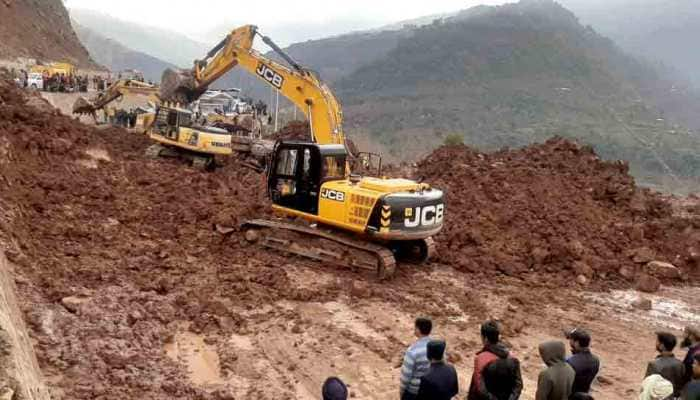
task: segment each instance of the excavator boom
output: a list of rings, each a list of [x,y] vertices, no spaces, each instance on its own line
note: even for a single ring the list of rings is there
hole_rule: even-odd
[[[420,262],[429,259],[434,250],[433,236],[442,228],[444,212],[443,192],[427,184],[404,179],[373,178],[351,174],[348,149],[342,128],[342,112],[336,97],[315,73],[298,64],[270,39],[259,34],[255,25],[246,25],[233,31],[188,71],[166,71],[161,82],[161,93],[164,101],[187,103],[194,101],[217,79],[236,66],[245,70],[267,83],[288,99],[305,114],[309,122],[311,139],[298,141],[277,141],[271,152],[267,166],[268,193],[274,210],[288,217],[295,217],[297,221],[256,219],[245,222],[241,227],[247,230],[246,240],[274,250],[285,252],[356,270],[373,269],[381,279],[390,277],[395,269],[395,257]],[[271,60],[253,49],[253,39],[259,35],[288,65]],[[236,229],[217,226],[218,232],[231,233]],[[303,226],[301,221],[311,222]]]
[[[157,86],[135,80],[127,79],[123,79],[115,82],[105,91],[92,100],[88,100],[82,97],[77,99],[73,106],[73,114],[89,114],[93,115],[98,110],[102,109],[110,103],[124,95],[129,94],[133,94],[149,96],[154,100],[159,101],[159,90]]]
[[[247,25],[234,30],[221,42],[211,49],[204,60],[195,61],[193,69],[184,71],[166,70],[161,80],[161,96],[164,101],[187,103],[194,101],[202,95],[212,83],[234,67],[238,66],[262,80],[277,90],[303,112],[310,122],[313,141],[319,144],[344,144],[345,139],[342,128],[342,113],[339,103],[329,88],[312,72],[299,65],[268,37],[259,34],[256,27],[252,25]],[[283,65],[268,58],[253,49],[254,36],[261,36],[263,41],[282,57],[290,66]]]

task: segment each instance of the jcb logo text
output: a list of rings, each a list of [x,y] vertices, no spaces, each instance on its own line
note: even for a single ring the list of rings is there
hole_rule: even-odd
[[[440,224],[443,222],[444,204],[439,204],[431,206],[418,207],[405,210],[405,216],[404,223],[407,228],[415,228],[421,226],[431,226]]]
[[[321,192],[321,197],[324,198],[341,202],[344,202],[345,194],[344,192],[333,190],[326,189],[322,189]]]
[[[256,73],[262,77],[275,87],[278,89],[281,89],[284,81],[284,78],[265,64],[260,63],[256,69]]]

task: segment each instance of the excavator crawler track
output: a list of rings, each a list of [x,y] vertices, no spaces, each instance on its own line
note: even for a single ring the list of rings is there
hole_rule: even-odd
[[[392,278],[396,268],[396,263],[393,252],[387,248],[378,244],[359,240],[340,232],[335,232],[309,226],[272,220],[255,219],[243,222],[242,227],[246,231],[246,239],[251,242],[255,242],[264,247],[279,251],[309,258],[320,262],[327,263],[357,271],[362,270],[374,271],[380,280]],[[313,243],[321,241],[326,243]],[[329,246],[329,242],[335,246]]]

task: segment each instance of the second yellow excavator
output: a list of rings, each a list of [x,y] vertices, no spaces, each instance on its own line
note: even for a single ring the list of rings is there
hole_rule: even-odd
[[[245,222],[246,239],[269,248],[355,269],[374,269],[380,278],[390,277],[394,272],[396,258],[422,262],[429,258],[434,248],[432,237],[442,229],[445,209],[443,192],[427,184],[410,180],[359,176],[350,171],[349,155],[342,126],[341,106],[332,92],[316,74],[298,64],[265,35],[261,37],[289,66],[271,60],[252,48],[254,38],[259,34],[255,26],[247,25],[234,30],[207,54],[204,60],[196,61],[193,69],[186,71],[166,70],[161,81],[161,96],[165,99],[186,103],[197,99],[213,82],[235,66],[239,66],[275,88],[305,114],[309,121],[311,136],[307,141],[278,141],[272,151],[267,168],[267,190],[274,210],[290,219],[256,219]],[[216,227],[223,232],[234,232],[232,227]]]
[[[126,95],[139,95],[148,96],[149,101],[159,102],[159,89],[157,86],[131,79],[122,79],[115,82],[95,98],[90,100],[80,97],[76,100],[73,106],[73,114],[89,114],[95,117],[96,111],[104,108],[112,102]]]

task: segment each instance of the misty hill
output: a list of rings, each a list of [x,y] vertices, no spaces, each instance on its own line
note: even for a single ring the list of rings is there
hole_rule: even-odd
[[[194,59],[201,58],[205,54],[209,46],[195,41],[179,33],[142,25],[125,21],[94,11],[78,9],[70,9],[70,17],[80,25],[107,38],[115,40],[130,49],[144,53],[169,63],[183,67],[191,67]]]
[[[112,71],[116,72],[127,69],[136,69],[143,72],[145,78],[154,82],[159,82],[163,71],[167,68],[174,68],[175,66],[150,55],[130,49],[115,40],[107,38],[89,29],[74,22],[73,26],[80,40],[87,48],[93,58],[99,63],[107,67]]]
[[[623,49],[646,58],[662,63],[675,69],[689,79],[700,89],[700,53],[697,49],[697,40],[700,36],[700,5],[697,0],[605,0],[562,0],[562,3],[574,11],[581,19],[583,23],[592,25],[596,30],[616,41]]]
[[[78,39],[71,25],[68,13],[61,0],[44,0],[40,1],[24,0],[13,0],[0,3],[0,59],[13,59],[19,57],[37,58],[41,61],[68,61],[85,68],[98,68]]]
[[[519,3],[496,7],[481,7],[413,30],[412,36],[400,39],[397,46],[384,57],[360,68],[338,81],[335,85],[345,106],[346,129],[357,134],[366,133],[381,140],[395,156],[406,158],[425,153],[449,136],[462,136],[466,143],[485,149],[520,146],[556,135],[579,139],[596,147],[598,153],[608,158],[630,160],[633,173],[643,181],[650,182],[663,175],[700,177],[700,141],[697,134],[676,126],[665,118],[662,112],[645,99],[643,94],[651,85],[663,85],[655,69],[626,55],[608,39],[581,25],[574,14],[551,0],[524,0]]]

